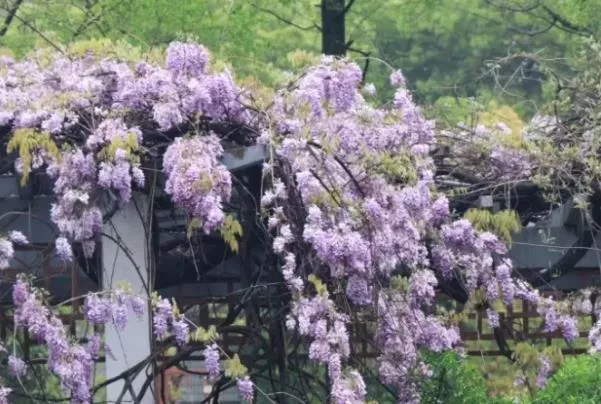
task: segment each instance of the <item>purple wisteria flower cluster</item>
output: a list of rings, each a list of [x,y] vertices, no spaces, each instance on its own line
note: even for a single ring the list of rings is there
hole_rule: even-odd
[[[220,374],[220,356],[218,346],[214,343],[206,346],[203,351],[203,355],[205,360],[205,366],[207,370],[208,374],[209,380],[213,381],[219,378]]]
[[[365,385],[360,374],[347,364],[350,356],[348,314],[342,313],[328,292],[328,283],[340,284],[351,303],[368,312],[381,305],[386,306],[376,321],[381,329],[378,334],[387,337],[379,357],[381,378],[399,391],[407,390],[411,374],[420,364],[417,352],[423,343],[439,350],[451,348],[459,342],[457,330],[445,328],[436,318],[424,314],[422,308],[432,303],[437,277],[427,269],[429,264],[428,251],[425,244],[425,233],[433,224],[444,222],[449,214],[447,200],[432,191],[432,166],[427,154],[434,141],[434,127],[412,101],[400,72],[395,72],[390,80],[397,88],[392,110],[373,108],[359,93],[360,70],[352,63],[325,58],[319,66],[309,71],[300,81],[297,89],[277,99],[274,116],[276,132],[272,133],[269,143],[277,157],[269,166],[291,166],[295,181],[276,180],[263,201],[264,206],[271,209],[270,226],[275,232],[274,251],[282,256],[284,277],[296,297],[288,321],[288,327],[310,338],[309,357],[327,365],[332,384],[332,395],[336,403],[356,403],[365,401]],[[309,243],[320,266],[324,265],[330,271],[319,279],[303,279],[297,274],[314,272],[315,268],[299,268],[296,250],[303,243]],[[379,290],[376,279],[390,278],[401,265],[412,271],[407,291]],[[415,180],[402,188],[391,181],[393,174],[381,168],[388,162],[402,164],[400,156],[406,157],[406,172]],[[288,220],[294,217],[288,195],[299,195],[306,210],[306,219],[302,221]],[[410,333],[405,328],[392,326],[403,322],[415,324]],[[318,294],[306,296],[310,282]],[[406,397],[418,394],[414,391],[401,394]],[[293,191],[285,189],[284,184],[295,187]]]
[[[361,313],[374,319],[377,331],[374,335],[379,374],[382,381],[394,388],[403,403],[419,403],[418,382],[424,374],[420,351],[425,348],[437,353],[460,345],[459,331],[451,321],[433,311],[436,289],[440,282],[459,279],[470,297],[483,295],[490,326],[499,327],[498,304],[511,305],[515,297],[526,297],[544,312],[549,333],[560,328],[568,341],[573,340],[574,322],[567,314],[550,315],[555,303],[522,285],[514,282],[506,245],[493,233],[476,231],[468,220],[452,220],[447,197],[437,193],[433,178],[434,166],[429,154],[435,147],[434,126],[414,103],[401,72],[395,70],[390,79],[396,92],[390,108],[377,108],[364,99],[360,91],[361,74],[357,66],[350,62],[324,58],[320,65],[309,70],[293,90],[281,93],[274,103],[272,131],[262,135],[262,141],[272,149],[274,158],[266,163],[269,182],[262,199],[262,206],[269,211],[268,224],[273,234],[273,251],[282,258],[282,273],[294,297],[287,326],[308,339],[310,358],[327,365],[332,387],[332,397],[335,403],[364,403],[366,391],[362,376],[350,365],[349,324],[352,316]],[[498,175],[507,171],[524,173],[525,168],[511,165],[527,163],[523,156],[512,159],[506,152]],[[343,293],[353,308],[351,312],[331,294]],[[298,205],[303,207],[304,214],[298,215]],[[306,245],[311,246],[308,258]]]
[[[29,242],[27,238],[24,234],[19,231],[11,231],[6,238],[4,237],[0,237],[0,270],[8,268],[10,264],[10,260],[14,257],[14,245],[23,246],[28,244]]]
[[[237,379],[237,387],[241,397],[245,402],[252,402],[254,397],[254,385],[248,376]]]
[[[544,318],[545,332],[561,331],[565,339],[572,342],[578,333],[575,320],[564,307],[514,279],[511,261],[506,256],[508,247],[494,233],[477,231],[468,220],[452,217],[448,199],[437,190],[434,179],[436,168],[430,154],[437,146],[434,124],[415,103],[400,70],[389,76],[395,97],[383,108],[361,95],[361,68],[349,61],[326,57],[291,86],[277,93],[271,110],[258,113],[243,105],[244,92],[236,86],[229,72],[211,72],[209,53],[200,45],[175,42],[168,47],[164,67],[142,62],[134,65],[117,60],[54,55],[17,62],[9,58],[0,59],[0,127],[12,136],[12,144],[21,157],[15,165],[22,174],[44,169],[54,183],[55,202],[50,214],[60,233],[54,244],[57,252],[65,261],[73,259],[72,243],[80,243],[86,256],[92,256],[103,224],[102,200],[108,195],[120,204],[130,202],[134,189],[145,187],[144,156],[156,152],[156,138],[165,139],[162,168],[166,178],[165,192],[209,234],[224,224],[223,204],[230,199],[233,178],[219,160],[224,151],[219,136],[206,128],[217,122],[252,126],[270,152],[264,167],[266,185],[260,202],[273,237],[272,250],[280,258],[282,274],[292,297],[286,326],[306,340],[310,359],[327,366],[333,403],[364,403],[368,392],[361,372],[353,365],[352,334],[354,321],[369,323],[365,335],[373,344],[379,378],[397,392],[401,403],[419,403],[418,381],[430,373],[420,354],[425,349],[436,352],[457,348],[461,342],[456,323],[437,310],[435,299],[442,282],[457,281],[464,286],[469,301],[485,307],[490,327],[501,327],[499,307],[511,305],[515,297],[530,301]],[[48,367],[77,404],[91,401],[94,363],[102,346],[99,335],[91,335],[85,345],[72,341],[58,317],[30,284],[21,279],[14,284],[15,324],[48,348]],[[171,337],[179,347],[202,341],[208,373],[213,381],[221,375],[219,346],[199,327],[191,331],[190,323],[173,302],[156,296],[152,299],[153,333],[159,342]],[[527,148],[516,147],[506,126],[492,130],[480,127],[471,132],[477,146],[491,151],[486,179],[522,178],[531,174],[531,160]],[[126,328],[130,311],[141,317],[148,302],[121,289],[87,296],[82,310],[89,323]],[[223,374],[235,380],[243,400],[252,401],[256,392],[252,381],[237,357]],[[0,239],[0,268],[6,267],[14,253],[13,245],[27,243],[25,236],[14,232]],[[13,355],[8,359],[12,375],[27,375],[27,363]],[[590,336],[593,349],[601,349],[601,325],[595,325]],[[552,370],[542,360],[540,373],[546,377]],[[0,404],[10,391],[0,387]]]
[[[536,383],[537,387],[542,388],[545,386],[549,376],[552,370],[552,365],[548,358],[543,355],[540,361],[541,362],[539,370],[537,374]]]
[[[449,154],[449,164],[465,167],[469,169],[482,180],[493,181],[504,181],[524,179],[531,177],[535,170],[537,162],[537,155],[527,147],[531,131],[529,127],[525,129],[524,134],[513,134],[508,126],[502,123],[498,123],[493,128],[479,124],[472,128],[462,125],[453,130],[445,130],[441,131],[442,138],[448,141],[452,150]]]
[[[203,230],[207,233],[218,228],[223,224],[224,217],[222,202],[230,199],[231,193],[231,177],[229,171],[217,160],[224,151],[218,139],[214,134],[203,137],[177,138],[167,149],[163,158],[163,169],[167,176],[165,187],[165,192],[171,196],[172,200],[187,211],[189,215],[201,221]]]
[[[104,345],[100,335],[93,334],[85,337],[88,342],[78,343],[68,334],[65,326],[44,299],[44,292],[34,287],[26,280],[19,278],[13,286],[12,296],[15,310],[14,318],[17,329],[25,329],[34,340],[46,346],[48,353],[48,367],[59,379],[66,395],[71,397],[71,402],[78,404],[90,403],[94,379],[94,364],[103,348],[110,354],[110,347]],[[132,293],[126,288],[118,288],[114,290],[87,294],[83,307],[84,318],[92,325],[112,325],[122,331],[129,321],[129,312],[140,318],[147,314],[147,303],[145,299]],[[188,343],[191,337],[189,322],[174,304],[157,296],[152,303],[154,309],[153,324],[154,333],[159,341],[170,335],[174,336],[175,342],[180,346]],[[209,341],[203,352],[211,380],[217,380],[220,375],[220,357],[218,345],[213,341]],[[28,363],[12,353],[8,358],[8,371],[14,377],[24,377],[28,370]],[[248,376],[241,377],[237,379],[242,398],[251,402],[254,394],[253,384]],[[8,396],[12,390],[0,386],[0,402],[8,403]],[[16,240],[25,241],[18,234],[12,234]],[[197,342],[206,337],[201,334]],[[0,351],[7,351],[1,344]]]
[[[4,387],[0,387],[0,404],[9,404],[8,397],[12,391],[12,389]]]
[[[170,334],[174,335],[176,343],[181,346],[189,342],[190,336],[190,327],[184,315],[180,313],[176,305],[172,304],[168,299],[155,298],[153,302],[153,328],[156,339],[160,341],[166,339]]]
[[[43,302],[39,293],[23,280],[17,280],[13,287],[13,300],[15,308],[14,320],[17,327],[26,329],[32,338],[46,346],[48,351],[48,358],[47,365],[50,371],[57,375],[64,390],[70,394],[74,403],[86,403],[90,402],[94,376],[94,361],[98,356],[99,345],[95,344],[81,345],[73,342],[68,335],[62,322]],[[21,377],[26,371],[26,364],[20,359],[12,357],[9,364],[12,373]]]
[[[129,311],[133,312],[136,317],[140,318],[146,314],[146,303],[144,299],[139,296],[118,289],[116,290],[101,294],[90,294],[85,298],[83,310],[87,320],[90,324],[99,325],[114,324],[117,329],[121,330],[125,329],[129,319]]]
[[[141,62],[136,65],[113,59],[99,59],[91,54],[81,57],[46,54],[21,61],[5,58],[0,61],[0,127],[14,134],[14,147],[21,155],[16,164],[19,172],[28,173],[33,169],[45,169],[54,181],[55,202],[52,208],[52,219],[60,231],[56,246],[57,253],[66,260],[72,259],[71,242],[81,243],[86,256],[90,256],[95,249],[96,237],[102,225],[100,197],[108,192],[117,202],[124,203],[130,201],[133,187],[144,188],[145,178],[141,163],[144,151],[144,131],[168,132],[174,130],[202,136],[196,123],[205,120],[244,123],[249,121],[250,114],[240,101],[244,94],[234,83],[230,72],[209,72],[209,55],[204,47],[195,44],[174,42],[166,50],[165,68]],[[220,201],[229,197],[229,173],[215,161],[221,152],[218,140],[210,136],[205,141],[189,139],[174,143],[166,154],[166,172],[172,178],[169,182],[170,194],[203,221],[205,230],[216,228],[222,219]],[[202,194],[201,198],[188,194]]]

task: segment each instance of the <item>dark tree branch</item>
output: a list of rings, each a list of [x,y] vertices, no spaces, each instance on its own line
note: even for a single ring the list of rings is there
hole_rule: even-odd
[[[303,26],[296,23],[289,19],[278,14],[272,10],[261,7],[255,4],[252,4],[253,7],[260,11],[268,14],[274,17],[278,20],[286,24],[301,30],[305,31],[316,30],[321,31],[321,27],[317,24],[313,24],[308,26]]]
[[[4,36],[9,28],[18,11],[20,7],[23,2],[23,0],[18,0],[9,8],[4,8],[4,10],[8,13],[5,17],[3,26],[0,30],[0,37]]]
[[[555,21],[560,24],[560,26],[571,32],[581,35],[589,35],[592,33],[586,28],[580,27],[571,22],[554,11],[547,6],[543,4],[542,7],[551,17]]]
[[[559,30],[581,36],[587,36],[591,35],[591,31],[587,28],[578,26],[546,5],[542,0],[538,0],[524,5],[517,5],[509,4],[505,1],[485,0],[486,3],[500,10],[507,11],[512,13],[525,14],[545,21],[548,25],[539,29],[529,29],[513,26],[508,29],[517,33],[530,36],[534,36],[545,33],[555,27]],[[544,15],[537,13],[541,9]]]
[[[358,181],[344,162],[337,156],[333,154],[332,157],[340,166],[346,173],[354,184],[357,190],[361,195],[362,197],[366,197],[366,195]],[[312,141],[308,141],[307,144],[311,146],[315,147],[323,151],[323,147],[317,143]],[[328,189],[327,188],[324,184],[324,188]]]
[[[15,19],[16,19],[35,33],[53,48],[61,54],[64,55],[65,53],[63,49],[61,47],[51,40],[39,30],[28,21],[20,17],[15,13],[13,17]]]
[[[357,0],[349,0],[348,4],[345,6],[344,11],[346,13],[348,13],[355,2]]]
[[[556,20],[552,20],[549,24],[549,25],[543,28],[536,30],[529,30],[518,27],[513,26],[509,27],[510,30],[519,34],[530,36],[534,36],[542,34],[547,32],[551,30],[556,24]]]
[[[495,0],[484,0],[489,4],[497,8],[508,11],[514,12],[518,12],[523,13],[533,11],[541,6],[542,2],[541,0],[536,0],[529,4],[524,5],[520,6],[515,6],[507,4],[504,0],[500,5],[499,2]]]
[[[86,18],[78,27],[73,34],[73,39],[78,37],[85,32],[86,29],[92,25],[95,25],[98,30],[104,35],[102,28],[99,23],[102,17],[118,7],[121,3],[117,2],[111,7],[106,9],[95,15],[91,15],[88,9],[86,7]]]

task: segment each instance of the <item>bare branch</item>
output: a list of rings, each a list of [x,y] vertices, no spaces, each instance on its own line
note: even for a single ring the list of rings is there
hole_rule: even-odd
[[[485,2],[499,9],[514,12],[521,12],[523,13],[533,11],[541,6],[542,2],[541,0],[536,0],[529,4],[518,6],[509,5],[505,2],[501,2],[500,5],[498,1],[492,0],[485,0]]]
[[[571,32],[582,35],[589,35],[592,33],[586,28],[580,27],[571,22],[554,11],[547,6],[543,4],[542,7],[552,18],[555,21],[562,27],[569,32]]]
[[[543,28],[536,30],[527,30],[522,28],[511,26],[509,29],[519,34],[527,35],[530,36],[534,36],[542,34],[547,32],[553,28],[556,24],[556,23],[555,19],[549,23],[549,25]]]
[[[316,30],[321,31],[321,27],[317,24],[313,24],[309,26],[304,26],[297,24],[291,20],[284,17],[278,14],[272,10],[261,7],[255,4],[251,5],[260,11],[271,15],[280,21],[286,24],[294,27],[304,31]]]
[[[592,34],[588,28],[578,26],[546,5],[542,0],[537,0],[531,3],[524,5],[514,5],[505,1],[485,0],[486,3],[500,10],[515,13],[525,14],[544,21],[548,25],[539,29],[529,29],[513,26],[509,29],[523,35],[534,36],[545,33],[555,27],[560,30],[577,35],[584,36],[588,36]],[[536,12],[540,10],[544,11],[544,15]]]
[[[345,13],[349,12],[349,11],[355,2],[355,0],[350,0],[348,4],[345,6],[344,11]]]
[[[53,48],[60,53],[64,55],[66,53],[65,52],[61,47],[51,40],[39,30],[28,21],[27,21],[16,14],[13,17],[33,31],[39,36]]]
[[[3,26],[0,30],[0,37],[5,35],[12,22],[15,17],[18,10],[23,2],[23,0],[18,0],[9,8],[4,8],[7,13],[6,17],[5,17]]]

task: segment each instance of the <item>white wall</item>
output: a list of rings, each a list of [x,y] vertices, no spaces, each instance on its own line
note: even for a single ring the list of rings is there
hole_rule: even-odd
[[[146,257],[146,237],[142,219],[133,201],[117,212],[109,222],[104,225],[103,232],[115,239],[120,241],[121,246],[106,236],[102,236],[103,288],[108,289],[122,281],[128,282],[136,293],[146,294],[142,282],[148,282],[148,274],[149,268]],[[106,363],[106,379],[116,376],[147,357],[151,351],[150,341],[151,335],[151,329],[149,317],[139,320],[130,312],[130,320],[125,330],[119,331],[108,325],[105,332],[106,340],[116,360],[111,359],[107,354]],[[107,398],[109,402],[117,400],[123,388],[123,382],[110,384],[107,389]],[[132,382],[134,391],[138,393],[146,378],[146,371],[142,371],[140,376]],[[135,201],[142,215],[146,216],[147,206],[145,197],[136,196]],[[140,404],[153,403],[150,388]],[[125,394],[123,402],[134,402],[130,394]],[[122,247],[126,247],[135,264],[127,256]],[[136,270],[136,265],[141,273],[142,279]]]

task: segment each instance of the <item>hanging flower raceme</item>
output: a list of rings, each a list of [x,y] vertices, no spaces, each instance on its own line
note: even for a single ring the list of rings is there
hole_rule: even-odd
[[[213,344],[207,345],[203,351],[203,355],[205,359],[205,366],[207,370],[208,374],[210,380],[215,380],[219,378],[220,372],[220,358],[219,351],[217,346],[214,342]]]
[[[23,246],[29,244],[29,242],[25,235],[19,231],[11,231],[6,238],[0,236],[0,270],[8,268],[10,264],[10,260],[14,257],[14,246]]]
[[[0,404],[9,404],[8,397],[12,391],[12,389],[4,387],[0,387]]]
[[[32,337],[40,343],[45,344],[48,350],[48,360],[47,365],[50,371],[57,375],[64,390],[70,394],[74,403],[86,403],[90,402],[94,376],[94,358],[90,351],[84,347],[72,342],[67,333],[61,320],[43,304],[38,291],[32,289],[30,285],[22,280],[17,280],[13,288],[13,300],[15,307],[15,313],[14,318],[16,326],[26,329]],[[24,364],[19,358],[12,358],[11,371],[17,375],[23,375],[25,371]]]
[[[97,154],[97,160],[101,161],[99,165],[98,184],[101,188],[114,191],[122,202],[129,202],[132,194],[132,182],[139,187],[143,187],[145,182],[145,175],[139,167],[139,155],[142,132],[136,127],[128,128],[122,120],[116,119],[105,119],[87,140],[87,146]]]
[[[252,402],[254,397],[254,386],[252,382],[248,376],[237,379],[237,387],[241,397],[243,401],[248,402]]]
[[[94,293],[87,296],[84,302],[84,313],[87,319],[91,324],[98,325],[114,324],[117,329],[123,330],[127,326],[130,309],[140,319],[145,313],[145,308],[146,302],[139,296],[129,293],[124,290],[117,289],[117,290],[104,293],[102,295]]]
[[[399,402],[419,402],[418,382],[424,374],[420,351],[424,348],[438,352],[456,347],[460,342],[459,331],[453,323],[431,313],[438,283],[457,279],[466,287],[469,300],[483,293],[491,326],[499,327],[499,313],[491,308],[498,304],[509,304],[521,294],[530,294],[535,305],[542,302],[541,297],[518,287],[511,275],[511,261],[506,258],[507,247],[495,234],[476,231],[468,220],[451,221],[448,198],[437,194],[433,179],[433,162],[428,155],[434,144],[434,128],[415,104],[400,72],[394,72],[390,81],[397,91],[390,109],[374,108],[359,93],[360,74],[353,63],[325,58],[320,65],[309,70],[294,89],[278,94],[272,116],[274,131],[261,138],[272,150],[274,159],[268,162],[265,176],[270,182],[263,195],[262,204],[269,212],[268,225],[273,234],[273,251],[282,258],[282,274],[294,298],[287,325],[308,339],[310,358],[327,365],[332,383],[332,397],[336,403],[363,402],[365,391],[360,374],[345,364],[350,355],[347,326],[350,316],[362,313],[375,317],[379,373],[382,380],[399,392]],[[564,315],[550,331],[560,328],[569,341],[572,337],[573,322]],[[350,302],[354,307],[350,314],[338,301]],[[344,293],[345,298],[335,299],[330,292]]]
[[[179,312],[177,305],[171,303],[169,300],[160,298],[159,296],[155,294],[152,299],[153,313],[153,328],[155,337],[160,341],[165,339],[170,335],[174,335],[176,343],[181,346],[189,342],[190,338],[190,327],[188,322],[183,314]]]
[[[26,363],[21,359],[12,355],[10,355],[8,361],[9,371],[12,376],[19,377],[23,376],[26,372]]]
[[[71,258],[71,248],[65,244],[70,241],[83,243],[85,255],[90,257],[95,248],[95,235],[102,230],[102,213],[99,207],[94,203],[97,174],[97,165],[92,153],[85,154],[80,148],[71,152],[63,154],[61,161],[49,165],[47,171],[51,178],[55,180],[54,191],[56,202],[52,205],[51,217],[61,233],[62,237],[56,244],[57,251],[61,257],[67,260]]]
[[[0,238],[0,270],[8,268],[10,261],[14,254],[14,250],[13,245],[8,239]]]
[[[48,350],[48,369],[58,377],[66,394],[71,396],[73,403],[82,404],[91,402],[94,374],[94,363],[99,357],[100,352],[103,346],[108,354],[111,347],[104,346],[99,335],[94,334],[86,336],[87,342],[80,344],[76,342],[68,335],[64,325],[51,308],[43,300],[44,292],[35,288],[26,280],[18,278],[13,287],[12,296],[15,309],[14,319],[17,329],[23,328],[39,343],[44,344]],[[220,376],[220,356],[218,346],[215,341],[220,338],[213,326],[207,330],[201,327],[196,327],[194,332],[190,332],[190,323],[174,304],[156,295],[152,298],[154,334],[159,341],[163,340],[169,335],[173,335],[177,345],[185,345],[190,339],[206,345],[204,352],[211,379],[215,381]],[[139,318],[146,314],[146,301],[141,297],[134,294],[126,286],[112,291],[88,294],[83,305],[84,318],[92,325],[111,325],[122,331],[130,320],[128,314],[131,311]],[[254,394],[253,382],[246,375],[246,369],[236,356],[226,367],[226,372],[232,373],[234,378],[238,380],[241,393],[244,399],[251,401]],[[14,354],[9,356],[8,361],[10,374],[15,377],[24,377],[27,371],[27,363]],[[6,400],[11,390],[0,386],[0,399]],[[5,350],[1,345],[0,350]]]
[[[180,206],[193,218],[200,220],[203,230],[207,233],[218,228],[223,224],[224,217],[222,203],[229,200],[231,193],[231,176],[228,170],[218,160],[223,151],[218,138],[212,135],[202,137],[198,136],[176,139],[168,148],[163,157],[163,169],[167,177],[165,192],[170,195],[173,201]]]
[[[270,163],[276,176],[272,190],[267,190],[263,199],[264,207],[271,208],[270,227],[275,230],[274,251],[283,257],[283,275],[296,297],[288,322],[289,327],[308,337],[310,358],[328,365],[336,402],[363,402],[366,391],[360,374],[344,364],[350,354],[347,315],[342,313],[328,292],[328,283],[340,284],[351,302],[368,310],[376,305],[376,277],[388,277],[401,265],[413,271],[428,265],[428,251],[425,244],[425,233],[432,221],[441,222],[445,217],[432,191],[427,150],[433,139],[433,126],[412,103],[406,89],[399,87],[396,108],[387,111],[373,108],[359,94],[360,72],[355,64],[326,58],[321,65],[309,71],[299,83],[298,88],[276,100],[275,126],[278,130],[269,141],[277,157]],[[416,313],[406,314],[413,322],[436,335],[430,318],[421,311],[422,305],[432,302],[436,280],[435,275],[422,269],[411,280],[411,295],[404,304],[415,306]],[[305,243],[309,244],[316,259],[316,267],[297,268],[296,250]],[[405,339],[415,352],[428,340],[423,335],[410,335]],[[298,197],[307,209],[302,221],[289,219],[299,217],[292,206],[300,206],[292,197]],[[434,343],[448,349],[458,342],[458,336],[455,332],[443,341]],[[405,363],[412,358],[390,355],[380,357],[382,362],[397,361]],[[329,271],[325,274],[320,270],[321,279],[314,274],[304,280],[297,274],[314,272],[323,265]],[[427,153],[404,154],[406,150],[424,148]],[[395,184],[396,179],[409,182],[402,188]],[[404,166],[395,173],[389,168],[398,164]],[[415,357],[408,368],[420,363]],[[393,328],[389,333],[401,333]]]
[[[5,58],[0,63],[0,126],[10,133],[9,152],[19,151],[16,167],[26,183],[31,171],[45,168],[54,183],[55,202],[52,208],[52,219],[58,228],[60,236],[56,243],[57,254],[67,261],[73,258],[72,243],[82,244],[84,255],[90,257],[95,250],[96,238],[102,227],[102,206],[99,201],[108,191],[116,203],[128,203],[131,199],[133,189],[145,187],[145,176],[141,168],[141,157],[147,150],[145,143],[156,141],[156,132],[186,132],[207,121],[243,124],[250,121],[250,113],[243,105],[244,92],[236,86],[230,72],[210,72],[209,55],[205,48],[198,44],[175,42],[167,48],[165,66],[139,63],[135,66],[120,60],[108,58],[65,56],[47,53],[18,62]],[[222,152],[219,142],[213,135],[203,139],[179,144],[181,150],[191,145],[190,153],[179,153],[175,144],[170,147],[171,163],[166,165],[172,178],[170,194],[203,221],[204,230],[209,231],[219,226],[222,220],[221,201],[230,198],[230,174],[215,161]],[[181,186],[192,186],[185,192],[202,194],[200,198],[182,194]],[[147,141],[141,128],[155,134]],[[185,171],[186,175],[179,184],[175,178]],[[190,167],[184,167],[197,157],[201,160]]]

